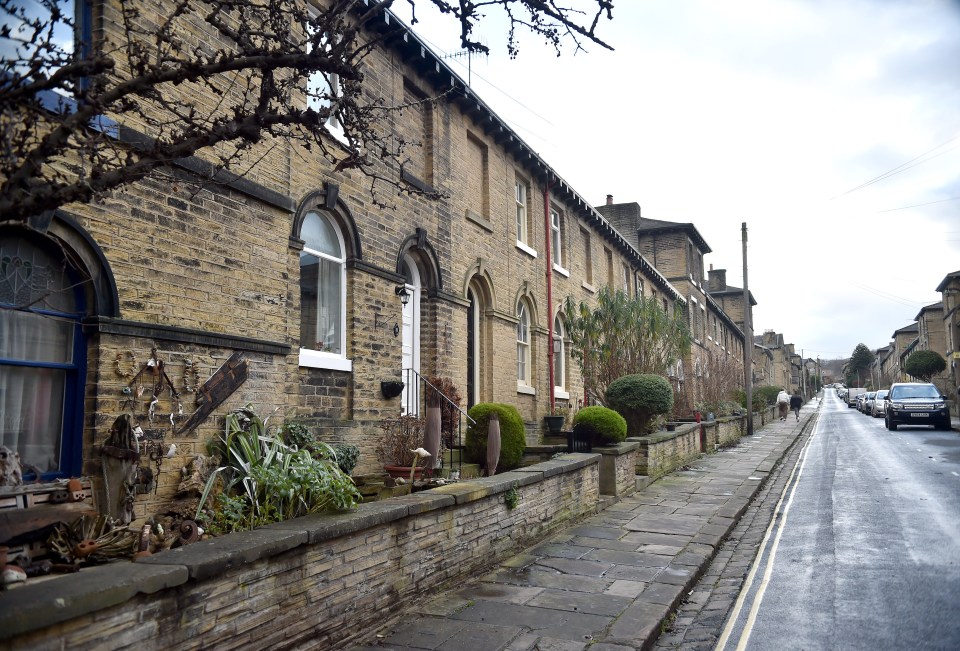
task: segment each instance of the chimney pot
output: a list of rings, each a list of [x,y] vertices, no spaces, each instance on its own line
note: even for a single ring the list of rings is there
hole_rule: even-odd
[[[613,196],[612,194],[608,194],[607,196],[606,194],[606,205],[613,205]]]

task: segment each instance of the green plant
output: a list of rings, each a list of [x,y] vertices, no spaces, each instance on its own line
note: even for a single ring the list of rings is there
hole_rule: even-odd
[[[336,463],[345,474],[350,475],[356,466],[359,458],[360,447],[352,445],[341,444],[333,446],[332,450],[335,456]]]
[[[406,415],[395,418],[382,420],[379,426],[383,433],[376,450],[379,461],[383,464],[408,467],[412,465],[415,456],[413,450],[423,447],[425,420],[419,416]]]
[[[596,297],[596,301],[575,303],[571,297],[566,298],[563,308],[563,316],[571,342],[571,356],[578,364],[588,393],[591,398],[607,406],[605,395],[610,384],[619,377],[641,373],[665,375],[670,367],[690,351],[691,339],[684,310],[680,308],[665,311],[659,299],[644,296],[630,297],[622,291],[602,287]]]
[[[269,433],[266,419],[261,419],[248,405],[227,415],[225,432],[212,447],[221,464],[211,475],[204,489],[195,518],[207,523],[213,533],[243,530],[324,510],[345,510],[353,507],[361,498],[351,478],[343,472],[333,460],[335,452],[321,441],[315,444],[323,452],[318,459],[309,450],[292,447],[283,441],[279,432]],[[222,480],[222,492],[214,498],[212,512],[207,505],[211,491]]]
[[[616,444],[624,441],[627,435],[627,424],[625,418],[612,409],[601,406],[588,406],[578,411],[573,421],[575,431],[581,432],[587,431],[595,444]]]
[[[648,374],[638,374],[620,377],[608,386],[606,397],[608,404],[625,418],[630,435],[638,436],[648,433],[648,426],[653,416],[670,412],[673,406],[673,391],[669,382],[663,376]]]
[[[767,403],[763,395],[754,390],[751,395],[752,401],[752,411],[757,412],[763,410]],[[746,392],[741,389],[735,392],[735,399],[742,409],[746,409]]]
[[[775,404],[777,396],[781,390],[781,387],[770,385],[765,386],[754,389],[753,393],[754,399],[754,403],[755,405],[757,396],[760,396],[763,401],[761,408],[764,406],[770,406]]]
[[[932,378],[942,372],[946,369],[946,361],[940,354],[935,351],[929,350],[920,350],[911,354],[907,359],[903,367],[905,372],[923,382],[930,382]]]
[[[514,406],[500,403],[478,403],[469,410],[469,416],[475,421],[469,424],[465,439],[465,451],[468,459],[474,463],[486,463],[487,439],[490,414],[496,412],[499,416],[501,440],[501,449],[497,467],[499,471],[508,470],[518,467],[523,455],[525,444],[524,425],[519,413]]]
[[[279,434],[284,443],[292,447],[308,450],[312,456],[322,459],[331,459],[335,461],[340,469],[347,475],[351,474],[358,461],[360,449],[356,446],[343,444],[335,445],[331,447],[325,444],[304,424],[296,421],[288,421],[281,426]]]
[[[520,500],[519,485],[518,483],[514,483],[514,485],[505,493],[504,502],[508,510],[513,510],[518,505]]]

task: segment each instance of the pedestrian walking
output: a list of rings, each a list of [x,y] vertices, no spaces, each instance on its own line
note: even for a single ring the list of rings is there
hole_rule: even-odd
[[[779,421],[785,421],[788,413],[790,401],[790,395],[782,388],[777,397],[777,403],[779,411]]]
[[[794,395],[790,397],[790,409],[795,413],[797,421],[799,421],[799,414],[803,401],[799,391],[795,391]]]

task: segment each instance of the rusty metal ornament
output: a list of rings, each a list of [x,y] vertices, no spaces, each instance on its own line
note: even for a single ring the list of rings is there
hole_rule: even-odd
[[[181,545],[191,544],[199,540],[200,533],[198,525],[192,520],[183,520],[179,526],[180,536],[179,541]]]

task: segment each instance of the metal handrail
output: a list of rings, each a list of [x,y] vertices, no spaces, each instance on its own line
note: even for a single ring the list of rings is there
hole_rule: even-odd
[[[458,459],[458,471],[462,474],[463,434],[463,422],[465,417],[472,425],[477,423],[460,406],[451,400],[438,388],[421,375],[418,371],[412,368],[402,369],[406,383],[406,403],[404,407],[407,414],[413,413],[412,405],[416,405],[416,413],[421,413],[421,408],[426,406],[421,404],[421,396],[426,400],[422,386],[426,385],[428,391],[432,391],[433,395],[441,397],[440,409],[453,407],[458,414],[456,428],[456,432],[450,431],[450,442],[452,447],[454,434],[456,438],[456,444],[460,452]],[[443,460],[441,455],[440,463],[439,467],[443,467]]]

